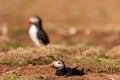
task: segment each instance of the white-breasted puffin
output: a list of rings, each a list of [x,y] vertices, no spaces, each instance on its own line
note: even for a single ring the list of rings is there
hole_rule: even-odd
[[[66,67],[63,61],[55,61],[51,63],[50,66],[56,69],[56,71],[55,75],[58,76],[73,76],[77,75],[81,76],[85,74],[84,71],[84,69],[80,70],[76,69],[76,67],[74,68]]]
[[[39,18],[41,17],[35,16],[31,17],[29,20],[30,26],[29,33],[30,37],[35,44],[39,47],[41,47],[41,44],[39,41],[43,42],[42,43],[42,44],[47,45],[49,43],[50,43],[49,37],[47,35],[42,26],[42,20]]]

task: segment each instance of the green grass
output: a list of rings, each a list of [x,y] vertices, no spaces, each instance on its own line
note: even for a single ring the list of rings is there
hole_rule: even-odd
[[[28,61],[27,59],[27,64],[32,64],[33,60],[29,59]]]
[[[104,73],[99,73],[99,76],[102,77],[104,76]]]
[[[120,70],[120,64],[117,65],[113,64],[109,64],[108,71],[111,72],[119,72]]]
[[[4,50],[15,49],[17,49],[19,46],[17,44],[8,42],[1,42],[0,44],[0,48]]]
[[[28,64],[26,62],[28,61],[19,61],[15,63],[13,62],[14,65],[18,67],[22,67]]]
[[[53,61],[51,60],[46,60],[42,62],[44,63],[42,64],[47,65],[49,64]]]
[[[7,77],[6,76],[6,80],[16,80],[20,79],[20,77],[16,75],[11,75]],[[22,79],[24,80],[23,77]]]
[[[111,57],[104,54],[101,54],[93,56],[87,56],[80,54],[76,54],[76,53],[80,48],[81,47],[74,48],[76,47],[70,48],[55,48],[57,47],[53,48],[53,46],[51,50],[51,48],[49,49],[43,50],[45,49],[28,49],[28,50],[23,48],[17,51],[17,48],[16,51],[12,51],[15,52],[13,56],[10,56],[10,58],[6,59],[6,57],[2,59],[6,60],[4,61],[0,61],[0,64],[11,64],[18,67],[23,67],[30,64],[37,65],[47,65],[56,60],[61,60],[65,62],[65,64],[67,64],[71,66],[72,66],[74,62],[75,65],[79,65],[86,64],[84,65],[90,69],[88,70],[92,70],[94,71],[98,70],[98,72],[119,72],[120,70],[120,62],[119,64],[120,59],[115,57]],[[27,51],[29,50],[29,52],[25,52]],[[94,65],[91,65],[92,63]],[[90,64],[91,66],[89,67]],[[14,55],[14,59],[13,57]],[[96,70],[93,70],[94,69]]]
[[[104,59],[110,59],[113,60],[118,58],[115,57],[111,57],[105,55],[105,54],[101,54],[97,56],[97,58]]]
[[[62,54],[61,52],[55,52],[51,54],[53,55],[53,56],[57,58],[63,55]]]
[[[79,63],[88,63],[95,62],[98,63],[96,62],[101,62],[105,60],[112,60],[110,61],[115,60],[119,59],[118,58],[106,56],[105,54],[100,54],[98,55],[93,57],[91,56],[84,56],[82,57],[78,60],[76,61]]]
[[[101,72],[113,73],[114,72],[120,72],[120,63],[116,61],[119,61],[120,59],[119,58],[111,57],[107,56],[103,54],[100,54],[100,55],[92,57],[90,56],[83,56],[76,60],[76,64],[82,64],[80,65],[85,64],[86,64],[86,66],[90,64],[94,64],[93,65],[92,67],[89,67],[89,70]],[[92,70],[94,68],[97,70]]]
[[[90,45],[87,45],[87,44],[81,47],[82,52],[83,51],[84,51],[90,48]]]
[[[13,64],[9,61],[0,61],[0,64],[5,64],[10,65]]]

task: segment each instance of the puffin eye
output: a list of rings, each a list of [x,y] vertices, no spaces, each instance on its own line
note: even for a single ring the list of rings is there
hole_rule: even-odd
[[[61,62],[58,62],[58,64],[61,64]]]

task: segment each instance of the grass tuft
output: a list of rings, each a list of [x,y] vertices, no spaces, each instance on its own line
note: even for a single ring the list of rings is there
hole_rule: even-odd
[[[4,65],[3,64],[11,65],[12,63],[9,61],[0,61],[0,64]]]
[[[19,46],[17,44],[8,42],[4,42],[0,43],[1,50],[2,49],[6,51],[10,49],[17,49]]]

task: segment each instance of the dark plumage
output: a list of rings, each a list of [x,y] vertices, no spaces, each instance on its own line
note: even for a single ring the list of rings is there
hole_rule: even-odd
[[[81,76],[85,74],[84,71],[84,69],[80,70],[79,70],[75,68],[65,67],[65,65],[63,61],[56,61],[52,63],[52,67],[56,68],[56,72],[55,75],[60,76],[75,76],[76,75]]]
[[[84,69],[80,70],[79,70],[75,68],[71,68],[67,67],[68,68],[59,69],[61,70],[56,70],[56,73],[54,73],[58,76],[64,76],[62,75],[67,76],[75,76],[76,75],[81,76],[85,74],[84,71]]]
[[[31,25],[31,28],[29,32],[31,37],[33,41],[36,45],[40,46],[39,42],[36,40],[34,38],[36,38],[34,35],[38,36],[37,37],[38,40],[41,40],[42,43],[46,45],[49,43],[50,43],[49,37],[47,35],[42,26],[42,22],[41,18],[37,16],[32,16],[34,17],[31,17],[29,21]],[[37,28],[34,28],[35,27]],[[33,29],[35,30],[32,30]],[[36,31],[36,29],[37,29],[37,30]],[[32,32],[33,31],[35,32]],[[36,34],[34,34],[34,33],[35,33]],[[33,39],[33,37],[34,36],[34,37]]]
[[[48,45],[46,44],[50,43],[49,39],[45,31],[43,30],[39,30],[37,33],[37,38],[42,41],[43,44]]]

